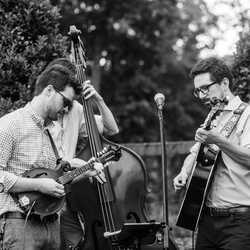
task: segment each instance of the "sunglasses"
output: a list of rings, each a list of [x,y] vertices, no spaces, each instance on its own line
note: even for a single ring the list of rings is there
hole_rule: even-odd
[[[195,88],[193,92],[193,95],[198,98],[199,98],[200,93],[201,93],[206,96],[208,94],[209,90],[209,88],[213,85],[218,83],[215,81],[209,84],[204,86],[203,86],[199,88]]]
[[[71,108],[73,104],[72,101],[63,95],[58,89],[53,86],[56,92],[60,94],[63,98],[63,106],[64,108],[68,107],[68,109],[72,109]]]

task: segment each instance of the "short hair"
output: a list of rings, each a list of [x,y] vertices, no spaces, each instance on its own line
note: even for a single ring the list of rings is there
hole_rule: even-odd
[[[215,82],[219,83],[224,79],[222,78],[227,78],[229,81],[229,88],[231,89],[232,87],[233,77],[231,72],[229,68],[224,61],[215,57],[208,57],[210,58],[203,59],[199,61],[195,64],[191,70],[190,75],[193,78],[198,75],[204,73],[210,73],[211,79],[213,81],[217,81]]]
[[[77,95],[81,93],[82,89],[81,85],[69,69],[64,66],[57,64],[51,65],[53,66],[48,67],[38,76],[35,87],[34,95],[39,95],[48,85],[52,85],[57,89],[60,91],[64,90],[66,86],[71,86],[74,90]]]
[[[57,64],[65,67],[74,75],[76,75],[76,69],[75,65],[67,58],[63,57],[61,58],[59,58],[55,59],[49,63],[46,67],[46,69],[47,69],[52,66],[54,65],[58,65]]]

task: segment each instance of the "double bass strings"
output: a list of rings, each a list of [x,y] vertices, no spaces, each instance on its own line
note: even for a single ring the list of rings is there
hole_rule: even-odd
[[[107,198],[108,196],[105,186],[97,182],[97,186],[100,203],[103,217],[105,230],[110,232],[115,231],[114,220],[112,214],[111,208],[109,202]],[[93,116],[93,110],[91,113],[91,108],[90,103],[85,100],[83,96],[82,98],[82,102],[84,107],[85,113],[86,124],[90,142],[91,150],[93,153],[97,152],[97,148],[93,148],[95,147],[95,141],[93,137],[93,133],[91,133],[91,128],[96,127],[96,124],[94,123],[94,119],[90,119],[91,115]],[[85,79],[86,81],[86,76],[84,72],[84,65],[79,63],[81,57],[77,54],[79,53],[74,53],[76,56],[77,73],[78,79],[81,83],[83,86]],[[112,236],[115,237],[117,236]]]

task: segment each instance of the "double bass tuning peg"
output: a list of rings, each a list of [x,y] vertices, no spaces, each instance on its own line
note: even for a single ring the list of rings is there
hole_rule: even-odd
[[[104,154],[108,151],[108,148],[106,147],[104,147],[102,151],[97,153],[98,157]]]

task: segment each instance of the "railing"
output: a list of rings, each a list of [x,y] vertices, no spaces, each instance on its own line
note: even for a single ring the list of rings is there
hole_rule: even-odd
[[[130,148],[136,152],[142,157],[159,156],[161,155],[161,146],[159,142],[152,142],[150,143],[130,143],[124,144],[125,146]],[[170,157],[170,158],[177,154],[187,154],[192,144],[193,146],[193,141],[182,141],[178,142],[167,142],[166,145],[166,152],[167,158]]]

